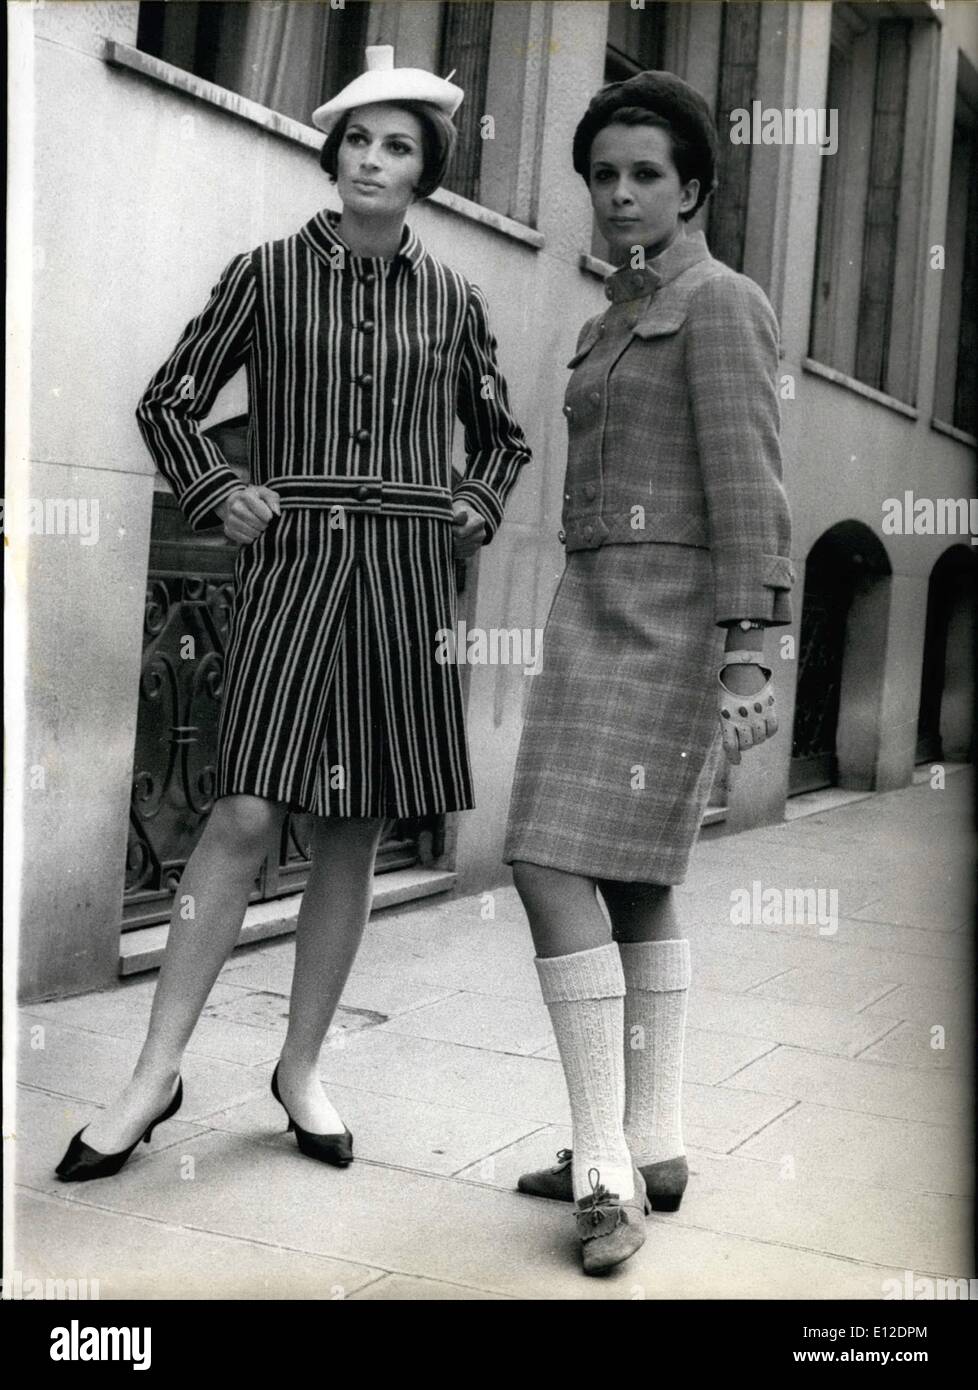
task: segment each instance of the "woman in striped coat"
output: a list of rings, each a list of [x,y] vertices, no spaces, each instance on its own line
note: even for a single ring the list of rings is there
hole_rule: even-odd
[[[313,866],[300,907],[288,1032],[272,1084],[304,1153],[342,1167],[352,1160],[352,1137],[320,1085],[317,1060],[369,915],[374,857],[385,819],[454,811],[474,805],[457,665],[438,661],[438,631],[455,628],[454,562],[491,539],[529,450],[510,410],[482,290],[430,255],[404,220],[409,204],[438,187],[453,146],[460,89],[428,73],[392,67],[392,49],[368,49],[368,71],[313,116],[329,132],[320,160],[338,185],[343,215],[321,210],[294,234],[231,257],[200,314],[191,321],[141,399],[136,415],[146,443],[194,530],[219,524],[240,547],[235,564],[213,810],[181,880],[147,1036],[132,1080],[112,1105],[74,1138],[57,1172],[68,1182],[116,1173],[140,1139],[181,1104],[181,1057],[218,972],[238,936],[248,897],[271,835],[289,810],[313,813]],[[222,386],[244,364],[249,385],[251,486],[243,486],[200,427]],[[456,413],[464,423],[468,470],[452,487],[451,438]]]

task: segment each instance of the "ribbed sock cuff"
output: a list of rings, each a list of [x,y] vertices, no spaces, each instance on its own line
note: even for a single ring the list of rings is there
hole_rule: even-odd
[[[621,997],[625,995],[625,980],[618,945],[612,942],[596,948],[555,957],[534,958],[544,1002],[548,1004],[556,1002]]]
[[[619,943],[620,957],[627,988],[656,992],[664,992],[688,989],[691,977],[690,943],[687,939],[670,939],[666,941]]]

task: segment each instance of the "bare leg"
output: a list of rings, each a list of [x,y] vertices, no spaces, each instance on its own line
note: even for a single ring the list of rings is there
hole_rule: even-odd
[[[537,956],[541,958],[569,954],[608,944],[611,940],[611,932],[597,899],[594,881],[586,877],[523,861],[513,863],[514,882],[527,914]]]
[[[598,880],[598,886],[607,906],[611,920],[614,939],[619,942],[659,941],[681,937],[682,932],[677,920],[671,885],[607,880]]]
[[[284,1103],[299,1126],[316,1134],[342,1133],[345,1124],[323,1091],[318,1072],[319,1055],[357,952],[370,911],[374,862],[384,820],[317,817],[314,832],[313,867],[305,888],[297,922],[295,959],[288,1031],[283,1045],[278,1081]]]
[[[214,804],[201,838],[186,865],[175,897],[168,940],[155,991],[148,1030],[133,1076],[119,1096],[84,1129],[83,1141],[103,1153],[117,1152],[133,1143],[152,1118],[162,1110],[174,1092],[185,1049],[216,978],[238,938],[253,882],[266,851],[273,825],[281,825],[286,807],[248,794],[223,797]]]

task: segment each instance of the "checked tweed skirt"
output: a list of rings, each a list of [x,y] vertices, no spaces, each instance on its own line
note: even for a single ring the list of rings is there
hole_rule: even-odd
[[[218,742],[215,797],[243,792],[287,804],[291,810],[340,817],[411,817],[474,806],[458,666],[436,662],[438,628],[455,628],[456,603],[451,522],[443,518],[346,511],[343,526],[332,525],[326,508],[284,507],[254,542],[242,546],[236,558]]]
[[[605,546],[570,553],[544,629],[541,672],[534,676],[516,766],[503,855],[505,862],[524,860],[596,878],[676,885],[684,880],[722,750],[718,726],[716,681],[726,636],[714,621],[712,557],[708,548],[656,542]]]

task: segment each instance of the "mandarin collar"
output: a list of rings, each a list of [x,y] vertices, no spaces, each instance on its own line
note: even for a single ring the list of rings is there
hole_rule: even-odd
[[[315,251],[332,264],[332,257],[338,247],[353,261],[365,261],[380,260],[384,258],[355,256],[349,246],[337,230],[340,214],[330,209],[322,209],[300,228],[299,234]],[[402,232],[401,245],[392,260],[402,259],[413,270],[417,271],[423,263],[427,254],[423,245],[411,226],[405,224]]]
[[[614,303],[622,302],[651,295],[663,285],[676,278],[688,268],[710,255],[704,233],[699,230],[677,238],[660,254],[649,260],[643,269],[634,269],[624,265],[605,279],[605,296]]]

